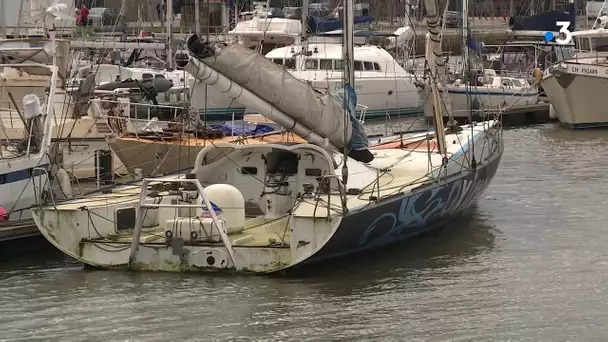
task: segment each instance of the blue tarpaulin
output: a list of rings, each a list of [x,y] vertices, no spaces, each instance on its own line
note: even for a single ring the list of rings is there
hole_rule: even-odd
[[[467,28],[468,33],[467,38],[467,44],[470,49],[475,51],[480,52],[482,51],[482,44],[478,44],[472,37],[472,34],[470,28]]]
[[[346,84],[343,90],[337,94],[343,101],[344,108],[348,110],[352,127],[352,133],[350,141],[348,143],[349,150],[364,150],[368,148],[369,144],[368,139],[363,127],[356,116],[357,98],[356,91],[350,85]]]
[[[227,136],[236,135],[240,136],[245,135],[257,135],[270,132],[274,130],[273,126],[262,124],[256,124],[241,120],[238,120],[233,122],[228,122],[221,124],[216,125],[214,124],[208,126],[213,127],[211,128],[220,130],[223,134]]]

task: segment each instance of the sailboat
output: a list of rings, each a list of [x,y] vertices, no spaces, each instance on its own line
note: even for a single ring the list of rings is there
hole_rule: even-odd
[[[52,152],[51,148],[55,113],[57,105],[56,92],[62,70],[58,56],[58,50],[65,46],[64,42],[55,39],[55,30],[49,30],[49,44],[40,44],[25,48],[22,45],[30,43],[26,40],[15,41],[12,50],[6,51],[0,45],[0,51],[21,53],[28,51],[30,56],[46,56],[48,60],[0,64],[2,71],[2,81],[0,96],[4,99],[0,114],[1,118],[11,117],[20,123],[14,127],[7,127],[4,120],[0,120],[0,128],[3,132],[2,143],[0,147],[0,243],[13,243],[17,240],[39,235],[31,216],[30,207],[41,204],[44,199],[49,197],[51,174],[63,179],[61,172],[53,173],[50,167]],[[20,134],[20,139],[7,139],[9,129]],[[11,41],[6,39],[3,43]],[[48,15],[53,20],[53,15]]]
[[[190,40],[189,48],[192,55],[186,68],[198,80],[231,96],[307,140],[305,144],[255,144],[211,143],[198,153],[193,169],[187,174],[150,178],[86,198],[33,209],[38,228],[52,244],[75,259],[92,266],[108,269],[184,272],[225,271],[261,274],[282,271],[387,245],[441,226],[470,206],[486,188],[496,173],[503,151],[500,122],[492,121],[444,129],[441,117],[439,77],[432,77],[436,127],[414,139],[403,137],[397,149],[391,143],[370,146],[361,126],[355,117],[356,107],[352,33],[353,0],[344,2],[346,23],[344,33],[345,91],[339,95],[319,92],[278,65],[238,44],[226,45],[200,42],[196,36]],[[440,56],[437,8],[434,0],[425,0],[431,39],[428,56]],[[434,58],[431,75],[440,76],[445,60]]]
[[[482,48],[472,39],[467,16],[463,15],[462,26],[463,61],[467,68],[463,68],[455,81],[445,85],[439,90],[446,93],[442,111],[449,114],[452,119],[471,122],[470,118],[477,120],[514,108],[538,103],[538,89],[530,84],[524,75],[508,75],[499,70],[484,67],[481,58],[472,58],[470,50],[481,52]],[[426,117],[430,118],[434,117],[433,102],[428,95],[424,107],[424,112]],[[425,84],[420,84],[423,90],[428,94],[430,90]]]

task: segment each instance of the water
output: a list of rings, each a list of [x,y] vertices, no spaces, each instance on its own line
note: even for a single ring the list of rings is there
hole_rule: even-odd
[[[608,250],[606,246],[608,210],[608,173],[603,169],[608,163],[608,131],[571,132],[546,125],[505,131],[505,153],[498,175],[474,208],[447,228],[393,247],[347,260],[319,266],[315,271],[289,278],[271,277],[191,275],[102,271],[84,271],[80,265],[57,256],[0,264],[0,339],[13,340],[109,341],[120,340],[167,341],[260,340],[302,341],[359,340],[451,340],[533,341],[546,340],[604,340],[608,333],[608,311],[604,308],[608,300]]]

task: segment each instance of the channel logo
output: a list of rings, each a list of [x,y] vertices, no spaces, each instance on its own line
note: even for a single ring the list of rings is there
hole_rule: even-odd
[[[545,41],[549,42],[555,40],[555,42],[562,45],[567,44],[571,42],[573,37],[572,32],[569,31],[570,21],[557,21],[555,25],[561,27],[559,33],[557,37],[551,32],[546,32],[544,35]]]

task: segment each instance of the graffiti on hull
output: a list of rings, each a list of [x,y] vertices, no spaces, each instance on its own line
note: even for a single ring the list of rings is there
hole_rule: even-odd
[[[398,211],[385,213],[376,218],[368,227],[362,235],[357,244],[361,247],[376,243],[383,243],[387,240],[394,240],[422,229],[430,224],[436,219],[451,215],[469,207],[472,203],[485,189],[493,177],[484,178],[476,177],[472,179],[461,179],[445,185],[404,198],[401,202]]]

